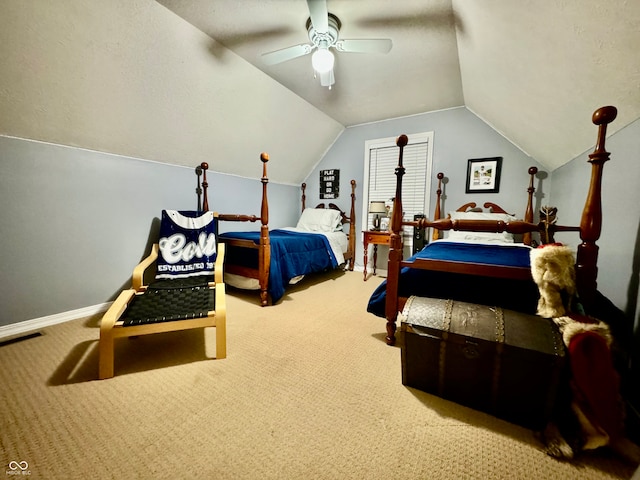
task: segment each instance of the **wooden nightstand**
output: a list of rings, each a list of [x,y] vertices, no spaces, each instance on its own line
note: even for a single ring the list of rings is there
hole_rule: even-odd
[[[368,231],[363,231],[364,255],[364,281],[368,280],[367,279],[368,247],[370,243],[374,245],[373,253],[373,275],[376,275],[377,251],[377,245],[389,245],[391,232],[387,231],[374,231],[370,230]]]

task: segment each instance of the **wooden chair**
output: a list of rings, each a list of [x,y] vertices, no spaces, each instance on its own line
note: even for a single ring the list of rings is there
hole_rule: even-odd
[[[223,282],[224,244],[216,242],[216,255],[212,275],[206,274],[182,278],[156,280],[145,286],[145,274],[157,265],[159,254],[159,244],[154,244],[150,255],[137,265],[133,271],[132,289],[123,290],[101,319],[99,347],[99,378],[104,379],[114,377],[114,343],[117,338],[137,336],[183,330],[210,327],[216,327],[216,359],[226,358],[226,309],[225,286]],[[217,227],[217,212],[213,214]]]

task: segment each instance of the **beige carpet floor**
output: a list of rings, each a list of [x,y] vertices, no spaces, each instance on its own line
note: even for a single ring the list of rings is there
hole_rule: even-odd
[[[256,294],[234,291],[228,295],[228,359],[214,360],[215,341],[211,332],[196,331],[123,339],[117,343],[115,378],[97,381],[99,317],[76,320],[41,330],[41,335],[0,346],[0,478],[25,478],[14,474],[23,466],[33,479],[425,479],[630,479],[635,466],[625,464],[606,451],[590,453],[569,464],[547,457],[531,431],[401,385],[400,348],[385,345],[385,321],[365,312],[368,297],[381,280],[375,277],[364,283],[358,272],[336,272],[312,276],[289,290],[282,302],[274,307],[259,308]]]

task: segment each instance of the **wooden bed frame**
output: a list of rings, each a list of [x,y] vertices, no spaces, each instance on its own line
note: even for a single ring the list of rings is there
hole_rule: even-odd
[[[604,106],[595,111],[592,117],[593,123],[598,126],[597,142],[593,153],[589,154],[589,162],[592,166],[590,184],[579,227],[573,226],[564,226],[542,222],[536,224],[532,222],[533,213],[530,201],[527,211],[528,220],[508,222],[481,220],[421,219],[417,221],[402,221],[402,180],[405,170],[403,166],[403,150],[409,141],[406,135],[399,136],[396,142],[399,148],[399,162],[395,170],[396,176],[396,191],[392,214],[386,290],[385,310],[387,337],[387,344],[394,345],[398,311],[402,309],[407,299],[398,296],[400,269],[405,267],[511,279],[527,280],[532,278],[530,268],[516,267],[507,267],[436,260],[418,259],[412,262],[403,261],[401,234],[402,226],[407,225],[422,229],[430,227],[440,230],[456,230],[486,232],[507,232],[515,234],[521,234],[530,241],[532,232],[550,232],[552,237],[555,232],[578,231],[582,242],[577,248],[576,271],[576,285],[583,305],[587,313],[590,311],[597,287],[597,260],[599,247],[596,243],[600,236],[602,224],[602,209],[601,188],[604,163],[609,160],[610,153],[605,150],[606,128],[616,118],[617,110],[612,106]],[[529,188],[531,200],[533,192],[533,175]],[[441,189],[439,182],[438,195]],[[439,209],[440,201],[435,208]]]
[[[344,255],[345,261],[348,261],[348,270],[353,271],[355,262],[356,244],[356,226],[355,203],[355,195],[356,181],[352,179],[350,182],[351,188],[351,199],[350,212],[349,216],[336,205],[332,202],[325,206],[325,203],[320,203],[314,208],[328,208],[339,211],[341,215],[342,224],[349,223],[348,244],[348,248]],[[301,212],[305,210],[306,206],[306,183],[302,183],[301,188],[302,192],[301,201]]]
[[[258,250],[258,268],[253,268],[232,264],[225,260],[225,272],[259,280],[260,302],[261,306],[269,305],[268,284],[271,256],[269,228],[269,209],[267,193],[267,186],[269,181],[267,175],[267,163],[269,159],[269,154],[263,152],[259,157],[263,165],[263,171],[261,179],[262,187],[262,193],[260,215],[226,214],[218,214],[218,221],[249,222],[255,222],[260,221],[260,237],[258,245],[250,240],[225,238],[225,242],[228,248],[245,248]],[[326,208],[338,210],[341,214],[343,223],[349,223],[348,249],[343,256],[348,263],[348,269],[353,271],[355,258],[355,241],[356,237],[355,230],[356,221],[355,210],[355,192],[356,184],[355,180],[351,180],[351,204],[349,217],[337,206],[331,202]],[[209,208],[207,191],[208,185],[206,174],[209,165],[205,161],[199,166],[203,177],[197,188],[198,196],[202,195],[202,210],[208,212]],[[302,183],[302,210],[304,210],[306,197],[305,192],[306,184]],[[325,204],[321,203],[314,208],[325,208]],[[200,173],[197,169],[199,179]]]
[[[535,176],[538,171],[537,167],[533,166],[528,169],[528,173],[530,177],[527,198],[527,204],[523,220],[528,223],[532,223],[534,219],[533,204],[533,196],[535,192],[534,182]],[[438,185],[436,192],[436,206],[434,212],[434,221],[443,219],[441,206],[442,198],[442,181],[444,177],[444,172],[437,173]],[[490,202],[486,202],[482,205],[485,209],[489,209],[493,213],[508,214],[514,216],[495,203]],[[469,202],[456,209],[457,212],[465,212],[469,209],[476,209],[478,205],[474,202]],[[525,245],[532,245],[532,237],[531,232],[524,232],[522,240]],[[432,239],[435,240],[442,238],[442,230],[433,227]]]

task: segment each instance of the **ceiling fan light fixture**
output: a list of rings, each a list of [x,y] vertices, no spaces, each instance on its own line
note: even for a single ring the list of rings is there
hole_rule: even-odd
[[[333,53],[326,48],[319,48],[312,54],[312,65],[315,71],[319,73],[326,73],[332,70],[334,65],[334,57]]]
[[[312,53],[312,66],[314,70],[314,78],[320,77],[320,84],[329,88],[335,83],[334,70],[334,53],[331,49],[341,52],[368,53],[389,53],[393,42],[389,39],[361,39],[339,40],[339,34],[341,27],[341,21],[333,14],[327,11],[327,0],[307,0],[307,4],[310,15],[306,22],[306,28],[310,44],[300,44],[266,53],[261,55],[263,63],[269,66],[280,63]]]

